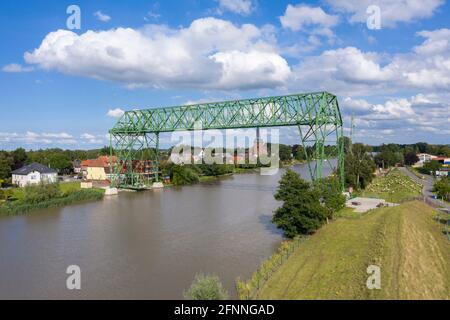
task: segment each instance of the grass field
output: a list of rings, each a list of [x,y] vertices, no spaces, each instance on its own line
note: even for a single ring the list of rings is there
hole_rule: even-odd
[[[309,239],[301,244],[285,263],[273,274],[260,291],[257,299],[450,299],[450,243],[442,232],[443,226],[433,219],[435,215],[434,209],[419,201],[412,201],[396,207],[383,208],[372,211],[356,219],[340,219],[324,227]],[[369,290],[366,286],[368,275],[365,270],[371,264],[381,266],[381,290]]]
[[[376,177],[372,182],[361,194],[361,196],[366,197],[374,197],[384,199],[389,202],[400,202],[411,198],[420,195],[422,187],[418,184],[402,173],[399,170],[395,169],[388,174],[384,177]]]
[[[59,183],[61,192],[66,193],[72,191],[76,191],[81,189],[81,185],[79,181],[76,181],[72,182],[63,182]],[[24,188],[13,188],[13,197],[18,200],[22,200],[24,196]]]

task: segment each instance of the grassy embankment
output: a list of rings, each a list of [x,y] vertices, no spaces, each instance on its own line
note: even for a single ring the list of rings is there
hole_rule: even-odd
[[[86,201],[93,201],[102,199],[104,195],[104,189],[80,189],[80,182],[69,182],[67,183],[62,183],[58,184],[59,191],[57,195],[38,202],[27,202],[25,198],[25,188],[16,188],[12,189],[12,200],[0,204],[0,215],[14,215],[25,214],[35,210],[48,208],[51,207],[58,207]]]
[[[337,220],[321,229],[307,240],[301,243],[285,263],[275,271],[259,292],[257,298],[262,299],[450,299],[450,244],[443,232],[443,225],[435,220],[436,212],[433,208],[419,201],[411,201],[396,207],[382,208],[374,210],[362,215],[354,212],[349,208],[345,208],[336,214]],[[391,201],[401,201],[420,194],[420,187],[396,169],[384,177],[376,178],[363,194],[365,196],[376,196]],[[369,290],[366,286],[367,277],[366,268],[373,264],[381,267],[382,290]]]
[[[388,173],[385,177],[376,177],[373,181],[360,195],[364,197],[374,197],[384,199],[389,202],[393,202],[395,203],[404,201],[421,195],[422,186],[403,174],[397,168]]]
[[[290,257],[270,278],[262,288],[257,298],[262,299],[450,299],[450,243],[442,233],[442,225],[434,220],[435,210],[420,201],[413,201],[398,206],[374,210],[356,219],[339,219],[334,223],[327,225],[301,244]],[[381,290],[369,290],[366,286],[367,277],[366,268],[371,264],[381,266]]]

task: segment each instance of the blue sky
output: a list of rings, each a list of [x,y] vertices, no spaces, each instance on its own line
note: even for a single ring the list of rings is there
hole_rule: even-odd
[[[422,141],[433,143],[450,143],[450,5],[443,0],[311,1],[216,0],[210,1],[103,1],[7,1],[0,1],[0,39],[4,46],[0,53],[0,149],[11,149],[20,146],[30,149],[53,147],[70,148],[94,148],[108,143],[106,133],[114,124],[122,110],[176,105],[198,102],[324,90],[335,93],[338,97],[348,127],[351,113],[355,114],[356,140],[373,144],[392,142],[407,143]],[[81,8],[81,29],[68,31],[66,8],[73,3]],[[367,9],[371,4],[380,9],[380,29],[369,29]],[[296,144],[295,135],[287,129],[281,132],[282,142]]]

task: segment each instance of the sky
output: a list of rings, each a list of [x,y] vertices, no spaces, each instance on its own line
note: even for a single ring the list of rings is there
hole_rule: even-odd
[[[90,149],[109,144],[108,132],[125,110],[182,105],[186,104],[319,91],[327,91],[337,95],[348,135],[352,114],[355,126],[354,140],[370,144],[427,142],[450,144],[450,4],[443,0],[336,0],[306,1],[224,0],[151,1],[147,0],[32,1],[4,0],[0,2],[0,40],[3,44],[0,53],[0,149],[23,147],[27,149],[48,148]],[[293,130],[284,128],[280,133],[282,143],[300,143]],[[77,6],[79,13],[71,5]]]

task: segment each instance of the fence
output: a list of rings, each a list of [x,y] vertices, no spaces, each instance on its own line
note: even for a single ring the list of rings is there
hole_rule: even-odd
[[[298,246],[309,237],[306,236],[298,236],[291,240],[283,241],[277,251],[269,259],[262,263],[258,270],[253,273],[249,280],[243,281],[237,278],[236,287],[238,295],[241,300],[251,300],[256,299],[261,289],[273,273],[285,262],[298,247]]]

